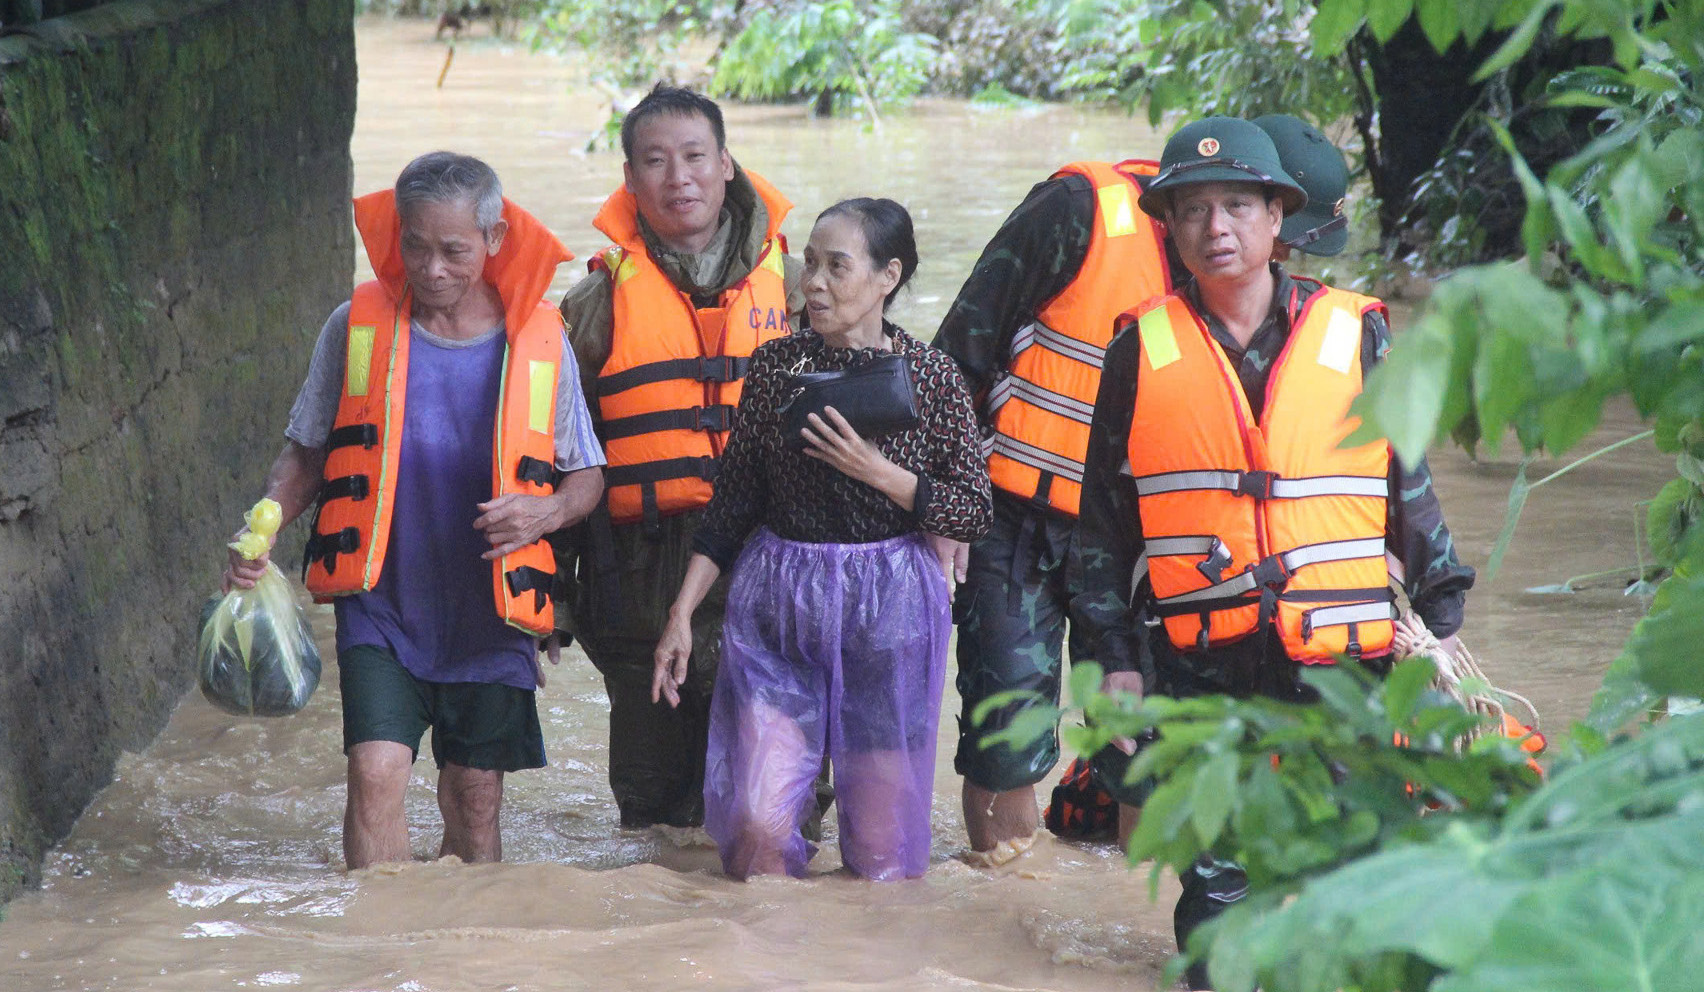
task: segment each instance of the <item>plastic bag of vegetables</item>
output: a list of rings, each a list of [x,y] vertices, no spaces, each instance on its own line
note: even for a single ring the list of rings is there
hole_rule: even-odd
[[[276,716],[291,715],[304,707],[318,685],[322,664],[304,616],[288,580],[270,561],[252,589],[237,589],[209,600],[203,611],[198,653],[199,685],[205,697],[221,709],[237,715]],[[269,499],[262,499],[245,516],[249,529],[229,546],[252,561],[267,551],[282,519],[279,504]]]

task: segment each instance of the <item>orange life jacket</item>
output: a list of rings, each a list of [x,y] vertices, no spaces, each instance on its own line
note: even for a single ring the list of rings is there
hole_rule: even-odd
[[[356,199],[355,218],[377,278],[355,288],[348,322],[345,382],[327,449],[323,484],[305,558],[305,582],[317,601],[373,589],[380,578],[390,535],[405,408],[410,337],[408,286],[400,251],[400,222],[391,190]],[[483,277],[496,288],[504,306],[507,342],[492,457],[492,494],[544,495],[555,491],[555,400],[564,339],[560,313],[543,299],[557,265],[573,257],[539,220],[505,200],[503,214],[509,229],[499,254],[486,260]],[[548,542],[542,540],[491,562],[496,611],[510,625],[543,636],[555,628],[550,592],[556,564]]]
[[[1388,653],[1394,628],[1385,557],[1389,448],[1384,441],[1341,450],[1337,446],[1359,423],[1347,410],[1362,388],[1362,314],[1385,307],[1378,300],[1326,287],[1309,298],[1270,374],[1263,413],[1257,422],[1228,357],[1187,302],[1174,294],[1137,313],[1140,356],[1127,468],[1135,482],[1156,612],[1178,650],[1204,650],[1240,639],[1274,624],[1289,657],[1305,663],[1328,663],[1338,654],[1367,658]]]
[[[648,253],[639,229],[636,199],[624,187],[609,197],[593,224],[617,243],[592,259],[589,268],[607,270],[613,287],[613,328],[610,354],[599,374],[596,388],[600,429],[608,464],[605,474],[610,515],[613,523],[654,522],[657,518],[703,506],[709,501],[720,455],[732,425],[750,355],[762,342],[789,334],[783,259],[787,248],[778,228],[792,205],[758,175],[745,172],[768,211],[767,239],[757,264],[743,281],[721,293],[716,307],[700,309],[665,275]]]
[[[1062,167],[1052,178],[1074,173],[1090,179],[1096,194],[1095,218],[1087,254],[1075,278],[1014,336],[1006,375],[990,389],[986,403],[995,430],[988,442],[990,480],[996,488],[1072,516],[1078,515],[1083,465],[1104,354],[1120,314],[1171,290],[1162,229],[1136,206],[1140,190],[1134,177],[1156,175],[1158,163],[1132,160],[1113,165],[1099,162],[1077,162]]]

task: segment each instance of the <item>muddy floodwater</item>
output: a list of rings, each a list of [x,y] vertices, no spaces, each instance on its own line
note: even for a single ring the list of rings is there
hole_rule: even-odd
[[[966,867],[951,735],[958,703],[949,678],[936,787],[934,863],[922,881],[879,886],[840,873],[833,843],[824,846],[808,879],[726,880],[701,833],[620,830],[605,780],[606,699],[584,655],[570,651],[539,697],[550,767],[509,777],[503,826],[507,864],[475,867],[425,861],[439,843],[430,761],[418,763],[408,802],[416,864],[346,874],[339,849],[344,787],[330,609],[312,607],[328,674],[307,712],[285,720],[240,720],[221,714],[191,692],[154,745],[121,761],[114,780],[48,860],[43,887],[6,906],[0,928],[0,990],[409,990],[710,990],[1155,989],[1170,948],[1171,879],[1150,903],[1145,872],[1131,872],[1112,847],[1048,842],[999,871]],[[730,148],[800,205],[785,229],[799,247],[817,210],[846,195],[892,195],[916,216],[922,266],[897,321],[929,337],[986,238],[1032,184],[1070,159],[1156,156],[1163,139],[1136,118],[1068,107],[992,111],[928,100],[872,133],[856,121],[811,121],[793,107],[729,107]],[[352,152],[357,192],[386,186],[413,155],[441,147],[479,154],[497,167],[509,196],[550,223],[582,260],[604,245],[589,220],[621,175],[619,154],[581,151],[608,111],[571,64],[482,41],[461,43],[442,90],[433,87],[446,57],[424,22],[379,22],[359,27],[360,103]],[[1668,461],[1640,442],[1534,491],[1503,571],[1471,594],[1464,637],[1493,680],[1536,700],[1551,730],[1578,716],[1642,608],[1615,574],[1561,595],[1525,591],[1636,562],[1634,519],[1671,471]],[[1462,558],[1482,568],[1500,526],[1517,461],[1445,450],[1432,456],[1439,490]],[[1641,429],[1629,411],[1603,424],[1600,445]],[[209,533],[204,580],[211,588],[222,551]],[[584,272],[578,261],[560,270],[557,294]],[[298,378],[308,362],[306,349],[277,371]]]

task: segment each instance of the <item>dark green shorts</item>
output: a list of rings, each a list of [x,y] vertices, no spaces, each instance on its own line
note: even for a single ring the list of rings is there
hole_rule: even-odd
[[[409,746],[417,759],[421,738],[429,727],[432,731],[432,754],[439,769],[449,764],[485,770],[510,771],[543,767],[546,763],[534,692],[500,684],[480,683],[442,683],[420,680],[406,670],[388,649],[361,644],[339,653],[339,679],[342,698],[344,753],[355,744],[371,741],[391,741]]]

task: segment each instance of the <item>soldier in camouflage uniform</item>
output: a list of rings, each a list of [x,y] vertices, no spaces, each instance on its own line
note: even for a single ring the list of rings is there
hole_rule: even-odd
[[[1222,693],[1305,702],[1314,698],[1280,637],[1258,634],[1205,650],[1178,651],[1162,627],[1147,626],[1148,592],[1130,587],[1144,550],[1135,479],[1120,470],[1127,462],[1143,339],[1132,326],[1108,347],[1090,437],[1073,574],[1081,589],[1071,606],[1071,619],[1097,649],[1094,658],[1109,669],[1136,671],[1146,691],[1177,697]],[[1275,185],[1292,187],[1270,138],[1248,122],[1211,118],[1183,127],[1167,144],[1161,172],[1143,197],[1142,208],[1166,219],[1190,272],[1217,271],[1219,310],[1209,305],[1199,280],[1184,281],[1177,293],[1201,319],[1230,364],[1256,418],[1266,400],[1269,375],[1308,299],[1325,288],[1318,282],[1292,277],[1270,260],[1272,236],[1239,229],[1234,250],[1220,226],[1186,221],[1202,229],[1191,234],[1172,210],[1180,191],[1254,186],[1249,171],[1267,176],[1266,201],[1272,205]],[[1475,573],[1458,562],[1424,459],[1409,467],[1390,459],[1384,547],[1404,571],[1403,586],[1415,613],[1448,645],[1461,625],[1464,600]],[[1247,879],[1235,865],[1205,861],[1186,873],[1175,919],[1180,948],[1192,929],[1246,894]],[[1362,372],[1370,372],[1389,350],[1389,330],[1381,311],[1373,308],[1363,314],[1359,355]],[[1251,262],[1240,314],[1224,309],[1224,253],[1233,250]],[[1303,138],[1314,165],[1293,157],[1283,163],[1305,173],[1324,174],[1335,151],[1326,141]],[[1308,246],[1324,239],[1304,237],[1319,226],[1318,210],[1278,236]],[[1209,152],[1230,167],[1170,169]],[[1320,193],[1326,220],[1340,215],[1341,194]],[[1197,964],[1189,973],[1191,988],[1207,988],[1204,968]],[[1246,307],[1248,293],[1262,293],[1268,304]],[[1225,314],[1244,321],[1234,333]],[[1167,437],[1136,439],[1161,446]],[[1374,668],[1389,658],[1367,659]]]
[[[1028,744],[985,743],[1027,706],[1059,696],[1070,594],[1065,573],[1074,541],[1076,500],[1054,482],[1076,478],[1064,447],[1039,450],[1030,465],[1043,471],[1029,499],[994,477],[994,522],[987,536],[960,558],[960,586],[954,598],[959,690],[963,703],[954,768],[964,777],[963,810],[971,848],[995,863],[1026,850],[1040,826],[1034,787],[1058,762],[1058,734],[1047,734]],[[1165,288],[1162,238],[1133,207],[1139,164],[1074,163],[1034,187],[989,241],[932,342],[956,360],[975,398],[993,451],[1002,452],[996,422],[1004,389],[1041,387],[1024,399],[1060,386],[1025,380],[1020,356],[1038,336],[1057,340],[1077,329],[1058,354],[1087,365],[1098,364],[1095,334],[1103,346],[1117,312]],[[979,722],[972,717],[981,702],[1009,689],[1031,693],[1030,699],[999,707]],[[1092,383],[1074,408],[1081,424],[1094,394]],[[1085,654],[1074,626],[1069,633],[1073,658]]]

